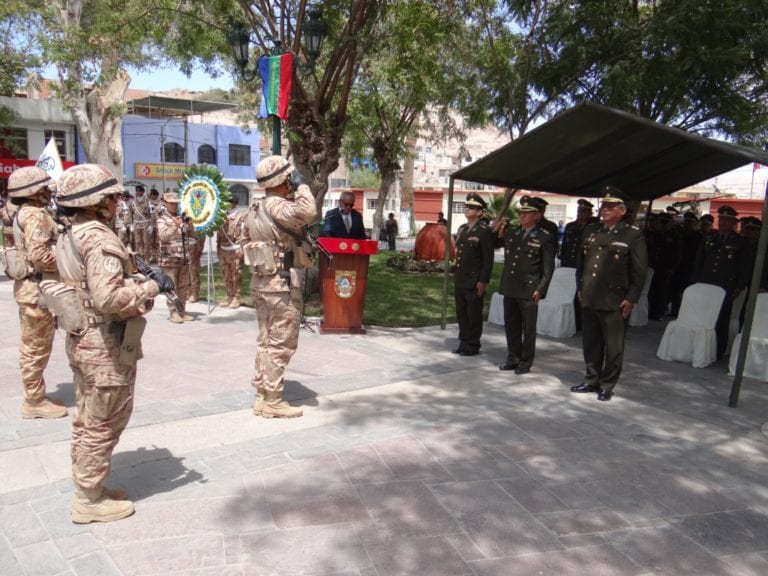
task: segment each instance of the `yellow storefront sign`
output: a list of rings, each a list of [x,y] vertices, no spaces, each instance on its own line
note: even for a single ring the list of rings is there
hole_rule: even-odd
[[[186,166],[182,164],[172,164],[166,163],[165,165],[158,163],[135,163],[135,177],[139,179],[160,179],[164,178],[168,180],[175,180],[181,177],[185,170]]]

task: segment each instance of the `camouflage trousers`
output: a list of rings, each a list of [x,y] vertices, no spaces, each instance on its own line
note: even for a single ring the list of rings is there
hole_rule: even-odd
[[[162,270],[174,281],[175,287],[175,291],[181,304],[182,309],[185,310],[188,295],[189,295],[190,286],[189,265],[182,265],[180,266],[162,266]],[[175,313],[176,309],[170,300],[166,299],[168,308],[171,313]]]
[[[190,281],[189,294],[193,295],[197,298],[200,298],[200,282],[201,284],[200,273],[201,261],[202,253],[204,249],[205,237],[201,238],[198,238],[197,243],[190,249],[188,254],[189,262],[189,275]]]
[[[49,311],[36,305],[19,304],[19,311],[21,334],[19,353],[19,362],[24,391],[25,399],[33,402],[41,400],[45,396],[46,388],[43,372],[48,363],[51,353],[55,331],[54,317]]]
[[[110,332],[109,323],[90,329],[82,336],[67,335],[66,350],[73,373],[76,401],[76,411],[73,417],[71,451],[73,481],[78,489],[97,489],[105,483],[110,473],[112,453],[129,421],[133,409],[136,374],[136,364],[128,366],[120,365],[118,360],[121,335]]]
[[[134,227],[134,237],[135,253],[139,255],[143,260],[148,261],[152,252],[151,235],[149,229],[149,224],[136,224]]]
[[[241,292],[243,255],[241,250],[225,251],[227,250],[218,250],[218,256],[224,282],[227,299],[231,300],[235,298],[239,300]]]
[[[291,298],[290,292],[263,292],[251,290],[251,293],[256,310],[259,327],[255,365],[255,373],[251,383],[255,388],[267,391],[282,391],[284,387],[284,373],[287,365],[297,349],[299,328],[301,316],[300,301]]]

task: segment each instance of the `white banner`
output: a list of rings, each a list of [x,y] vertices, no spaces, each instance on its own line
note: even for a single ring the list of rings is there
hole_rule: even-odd
[[[55,139],[51,137],[37,162],[37,166],[43,168],[54,181],[58,181],[63,172],[62,162],[59,154]]]

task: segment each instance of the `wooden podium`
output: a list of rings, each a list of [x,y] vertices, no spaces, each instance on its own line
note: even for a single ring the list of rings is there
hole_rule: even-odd
[[[323,237],[317,239],[320,245],[333,255],[333,262],[329,262],[328,258],[321,254],[319,271],[323,309],[323,318],[320,325],[320,333],[341,333],[364,334],[365,330],[362,326],[363,313],[369,263],[369,256],[378,254],[378,241]]]

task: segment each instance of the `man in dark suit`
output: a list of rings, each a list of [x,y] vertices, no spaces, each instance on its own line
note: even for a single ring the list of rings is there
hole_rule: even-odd
[[[488,204],[476,193],[469,193],[466,198],[464,212],[467,222],[459,227],[456,238],[455,297],[456,314],[459,327],[459,345],[452,353],[464,356],[473,356],[479,354],[483,323],[483,305],[486,288],[490,281],[493,265],[493,241],[490,229],[480,221]]]
[[[327,237],[359,239],[366,239],[366,233],[364,228],[362,215],[356,210],[354,210],[355,194],[350,191],[343,191],[340,197],[339,206],[328,211],[325,216],[324,223],[320,236]]]
[[[529,373],[535,354],[538,301],[545,296],[554,271],[555,252],[551,233],[539,226],[541,215],[538,204],[541,199],[524,196],[519,205],[519,226],[511,229],[506,229],[496,245],[504,247],[505,258],[499,291],[503,296],[505,330],[507,346],[507,357],[505,362],[499,366],[499,370],[514,370],[517,375]]]
[[[732,207],[725,205],[718,208],[718,229],[705,235],[698,251],[693,276],[693,282],[702,282],[722,287],[726,293],[716,325],[717,356],[720,360],[727,351],[731,310],[733,301],[748,284],[749,250],[745,239],[736,232],[736,227],[738,212]]]
[[[618,188],[609,185],[604,187],[602,201],[599,213],[602,225],[591,226],[586,230],[576,272],[578,293],[582,308],[583,353],[586,366],[585,383],[571,388],[571,392],[581,393],[598,392],[598,400],[609,401],[622,370],[626,326],[632,310],[640,297],[648,267],[645,239],[641,229],[624,221],[627,214],[626,197]]]

